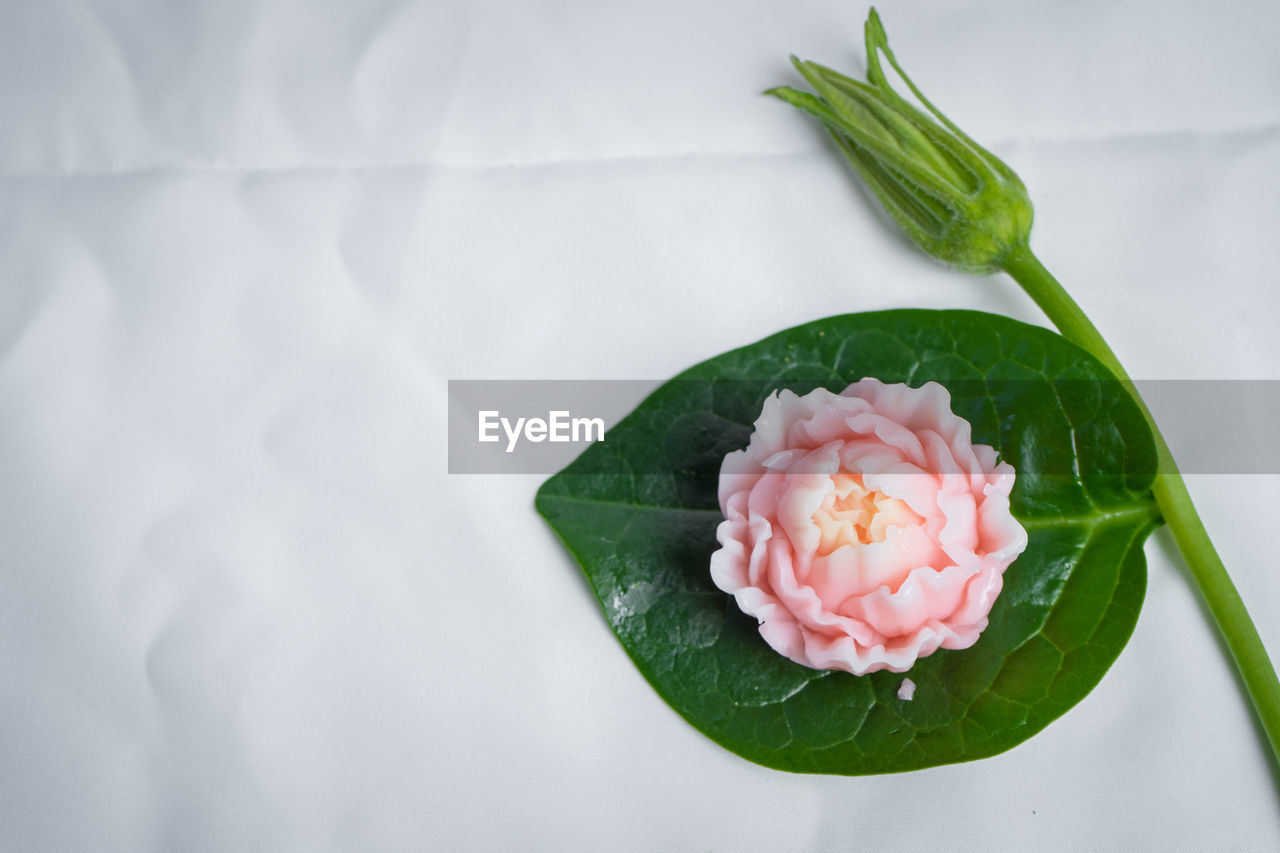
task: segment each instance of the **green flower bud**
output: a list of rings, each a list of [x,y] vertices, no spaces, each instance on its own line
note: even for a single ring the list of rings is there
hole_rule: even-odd
[[[1021,179],[999,159],[973,141],[929,102],[897,63],[875,9],[871,9],[866,25],[867,83],[857,81],[815,63],[792,58],[793,64],[817,94],[783,86],[766,92],[816,117],[828,130],[845,157],[916,244],[938,260],[968,272],[985,273],[997,271],[1011,254],[1027,244],[1033,219],[1032,205]],[[880,66],[881,52],[929,114],[910,103],[890,86]]]

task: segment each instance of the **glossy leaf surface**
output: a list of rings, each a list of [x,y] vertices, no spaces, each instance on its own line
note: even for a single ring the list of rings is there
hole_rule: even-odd
[[[641,672],[676,711],[713,740],[751,761],[790,771],[847,774],[895,772],[985,757],[1017,745],[1063,713],[1093,689],[1124,646],[1136,622],[1145,589],[1144,539],[1160,520],[1149,491],[1156,462],[1151,432],[1123,388],[1092,356],[1050,331],[979,312],[904,310],[834,317],[797,327],[699,364],[667,383],[538,492],[537,506],[584,570],[612,628]],[[1011,508],[1029,534],[1029,546],[1007,571],[987,629],[972,649],[935,652],[904,674],[880,672],[865,676],[807,669],[773,652],[731,597],[715,587],[707,570],[721,516],[716,497],[719,464],[727,452],[745,446],[766,395],[783,387],[802,394],[820,385],[837,391],[866,376],[918,386],[931,379],[949,387],[954,411],[972,423],[974,443],[990,444],[1018,470]],[[905,676],[917,685],[911,702],[896,695]]]

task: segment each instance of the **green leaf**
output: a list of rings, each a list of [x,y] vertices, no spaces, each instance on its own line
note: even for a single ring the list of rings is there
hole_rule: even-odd
[[[701,363],[659,388],[600,441],[541,487],[535,503],[582,567],[614,631],[639,669],[669,705],[708,737],[747,759],[783,770],[851,775],[902,771],[981,758],[1009,749],[1042,729],[1089,693],[1115,659],[1133,630],[1145,590],[1144,538],[1160,521],[1149,491],[1156,462],[1152,435],[1131,398],[1099,362],[1057,334],[1002,317],[978,312],[903,310],[838,316],[797,327]],[[709,578],[709,557],[716,548],[718,470],[725,454],[746,444],[765,397],[781,387],[803,394],[820,385],[837,391],[866,376],[918,386],[933,379],[949,387],[955,412],[972,423],[974,443],[990,444],[1018,470],[1011,508],[1030,534],[1028,548],[1006,572],[1004,589],[978,642],[968,650],[934,652],[904,675],[883,671],[864,676],[808,669],[777,655],[758,634],[756,625]],[[896,698],[904,676],[917,684],[912,702]]]

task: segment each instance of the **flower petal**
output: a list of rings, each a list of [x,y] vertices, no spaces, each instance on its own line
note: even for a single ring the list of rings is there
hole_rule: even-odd
[[[934,382],[915,389],[867,378],[836,395],[821,388],[801,397],[784,390],[767,398],[747,449],[729,454],[722,465],[719,497],[726,519],[716,530],[722,547],[711,556],[712,577],[718,587],[733,594],[740,608],[760,621],[760,633],[772,648],[804,665],[859,674],[885,669],[901,672],[938,648],[961,649],[976,643],[1002,585],[1003,572],[1027,545],[1027,533],[1011,514],[1009,500],[1016,474],[989,446],[972,444],[970,425],[951,411],[949,391]]]

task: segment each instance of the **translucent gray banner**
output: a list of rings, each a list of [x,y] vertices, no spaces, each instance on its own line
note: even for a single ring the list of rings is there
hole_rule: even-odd
[[[551,474],[560,470],[597,441],[609,442],[609,431],[664,382],[658,380],[449,380],[448,471],[455,474]],[[1134,383],[1152,412],[1182,471],[1188,474],[1280,474],[1280,380],[1147,380]],[[1072,379],[1058,384],[1077,397],[1107,399],[1118,390],[1118,383],[1088,383]],[[956,399],[987,399],[991,384],[966,381],[948,385]],[[727,382],[719,381],[692,395],[701,400],[722,399]],[[752,382],[752,397],[761,402],[772,386]],[[706,428],[714,428],[715,416],[711,411],[689,414],[706,416]],[[782,384],[801,394],[817,385]],[[725,429],[740,433],[743,445],[748,432],[729,423]],[[1035,418],[1034,410],[1016,416]],[[663,470],[633,473],[670,473]]]

